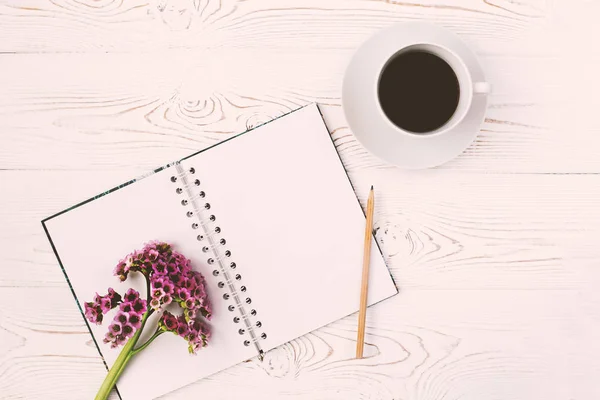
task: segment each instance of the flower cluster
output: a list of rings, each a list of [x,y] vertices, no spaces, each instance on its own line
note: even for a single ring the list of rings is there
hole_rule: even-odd
[[[169,311],[165,311],[159,321],[159,328],[166,332],[171,332],[183,338],[188,341],[188,351],[195,354],[197,350],[207,345],[207,342],[210,336],[210,332],[205,324],[203,324],[199,319],[188,320],[184,314],[177,316],[173,315]]]
[[[140,251],[136,251],[120,261],[114,272],[121,280],[125,280],[130,272],[139,271],[149,279],[150,287],[149,305],[153,310],[157,311],[174,302],[181,306],[188,320],[193,319],[200,315],[206,318],[210,318],[210,306],[207,295],[203,276],[192,269],[190,260],[181,254],[173,251],[169,244],[158,242],[150,242]]]
[[[135,290],[130,288],[126,293],[122,301],[119,306],[119,310],[113,320],[104,339],[104,343],[110,343],[112,349],[125,343],[141,326],[143,317],[147,310],[147,301],[140,298],[139,293]]]
[[[111,288],[106,296],[96,296],[93,302],[85,304],[85,316],[90,322],[101,324],[104,314],[119,305],[119,309],[110,326],[104,341],[114,347],[124,344],[139,329],[143,329],[145,318],[154,312],[162,311],[157,332],[173,332],[188,341],[188,348],[191,353],[206,345],[209,335],[208,327],[202,322],[200,317],[211,319],[211,309],[206,290],[206,283],[203,276],[192,269],[190,261],[180,253],[174,252],[169,244],[160,242],[151,242],[146,244],[142,250],[132,252],[117,264],[114,273],[121,281],[125,281],[131,272],[139,272],[145,277],[148,289],[147,300],[141,299],[138,292],[130,288],[123,298]],[[181,307],[183,314],[176,316],[164,309],[174,303]]]
[[[121,301],[121,296],[117,293],[112,288],[108,288],[108,295],[100,296],[97,292],[93,302],[86,302],[84,305],[86,318],[92,323],[100,325],[103,320],[103,316],[118,305]]]

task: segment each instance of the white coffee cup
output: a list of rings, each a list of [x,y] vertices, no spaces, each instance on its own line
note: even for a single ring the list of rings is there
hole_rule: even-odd
[[[491,90],[491,85],[486,82],[474,82],[469,70],[461,58],[456,55],[453,51],[439,44],[423,43],[419,43],[400,48],[394,55],[381,66],[381,73],[390,60],[399,56],[403,53],[417,51],[426,52],[434,55],[442,59],[451,67],[457,78],[459,89],[459,100],[456,108],[453,114],[448,121],[438,128],[434,130],[422,133],[417,133],[406,130],[398,126],[388,119],[380,105],[380,111],[395,130],[402,134],[413,135],[417,136],[442,134],[456,127],[465,117],[471,106],[474,95],[487,95]],[[377,80],[377,86],[381,83]]]
[[[458,36],[438,26],[423,21],[397,24],[379,32],[368,40],[357,50],[346,71],[342,91],[342,104],[349,126],[361,144],[374,154],[384,160],[405,168],[416,169],[436,166],[446,162],[455,157],[467,148],[477,134],[484,118],[491,86],[486,80],[481,67],[476,57]],[[390,61],[404,52],[423,51],[441,58],[451,67],[457,78],[460,96],[457,106],[451,117],[442,125],[432,131],[417,133],[406,130],[393,123],[387,116],[381,106],[378,94],[379,83],[382,72]]]

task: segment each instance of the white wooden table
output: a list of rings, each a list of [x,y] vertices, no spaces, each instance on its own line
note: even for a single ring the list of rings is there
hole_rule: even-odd
[[[164,397],[168,399],[200,398],[211,399],[551,400],[600,399],[600,144],[599,91],[600,51],[598,47],[600,4],[597,0],[389,0],[160,0],[1,0],[0,9],[0,399],[91,399],[106,373],[43,232],[40,219],[124,181],[312,101],[319,102],[338,150],[363,203],[370,183],[377,187],[376,232],[401,294],[369,310],[365,360],[353,360],[356,317],[347,318],[268,353],[265,362],[250,361]],[[341,79],[352,52],[372,33],[397,21],[431,20],[460,34],[478,54],[494,88],[486,120],[477,141],[456,160],[436,169],[408,172],[380,162],[359,145],[347,127],[340,104]]]

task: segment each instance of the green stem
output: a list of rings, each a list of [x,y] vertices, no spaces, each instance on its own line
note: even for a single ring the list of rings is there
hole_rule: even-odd
[[[107,400],[112,389],[115,385],[119,377],[127,364],[134,355],[147,346],[148,342],[145,343],[140,349],[134,350],[134,348],[138,341],[144,328],[148,318],[153,314],[154,310],[150,309],[143,316],[140,328],[136,332],[127,342],[108,373],[97,394],[94,400]],[[148,277],[146,277],[147,295],[147,303],[149,306],[150,294],[150,283]],[[153,340],[155,337],[153,336],[149,341]]]
[[[95,400],[103,400],[107,399],[118,378],[133,355],[133,350],[143,330],[147,318],[151,315],[153,310],[150,310],[144,314],[141,326],[125,345],[108,373],[95,398]]]
[[[139,347],[139,348],[132,350],[132,356],[135,355],[143,350],[153,341],[165,331],[158,329],[157,330],[151,338],[147,340],[144,344]]]

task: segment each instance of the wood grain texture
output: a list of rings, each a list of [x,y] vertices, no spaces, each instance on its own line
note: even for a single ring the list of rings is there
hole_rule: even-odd
[[[598,104],[600,56],[597,46],[599,2],[580,0],[388,0],[130,0],[0,0],[0,391],[2,399],[91,399],[106,373],[42,230],[39,220],[140,174],[313,101],[319,102],[337,149],[364,206],[366,189],[372,184],[378,189],[374,225],[378,242],[401,290],[399,295],[368,310],[365,359],[355,360],[356,316],[351,316],[269,352],[263,363],[252,360],[162,397],[166,400],[194,398],[443,400],[600,399],[600,291],[600,246],[600,176]],[[373,157],[352,137],[341,108],[340,89],[344,69],[356,47],[377,30],[397,22],[424,19],[443,25],[461,35],[478,55],[494,90],[479,137],[460,157],[436,169],[404,172]]]

